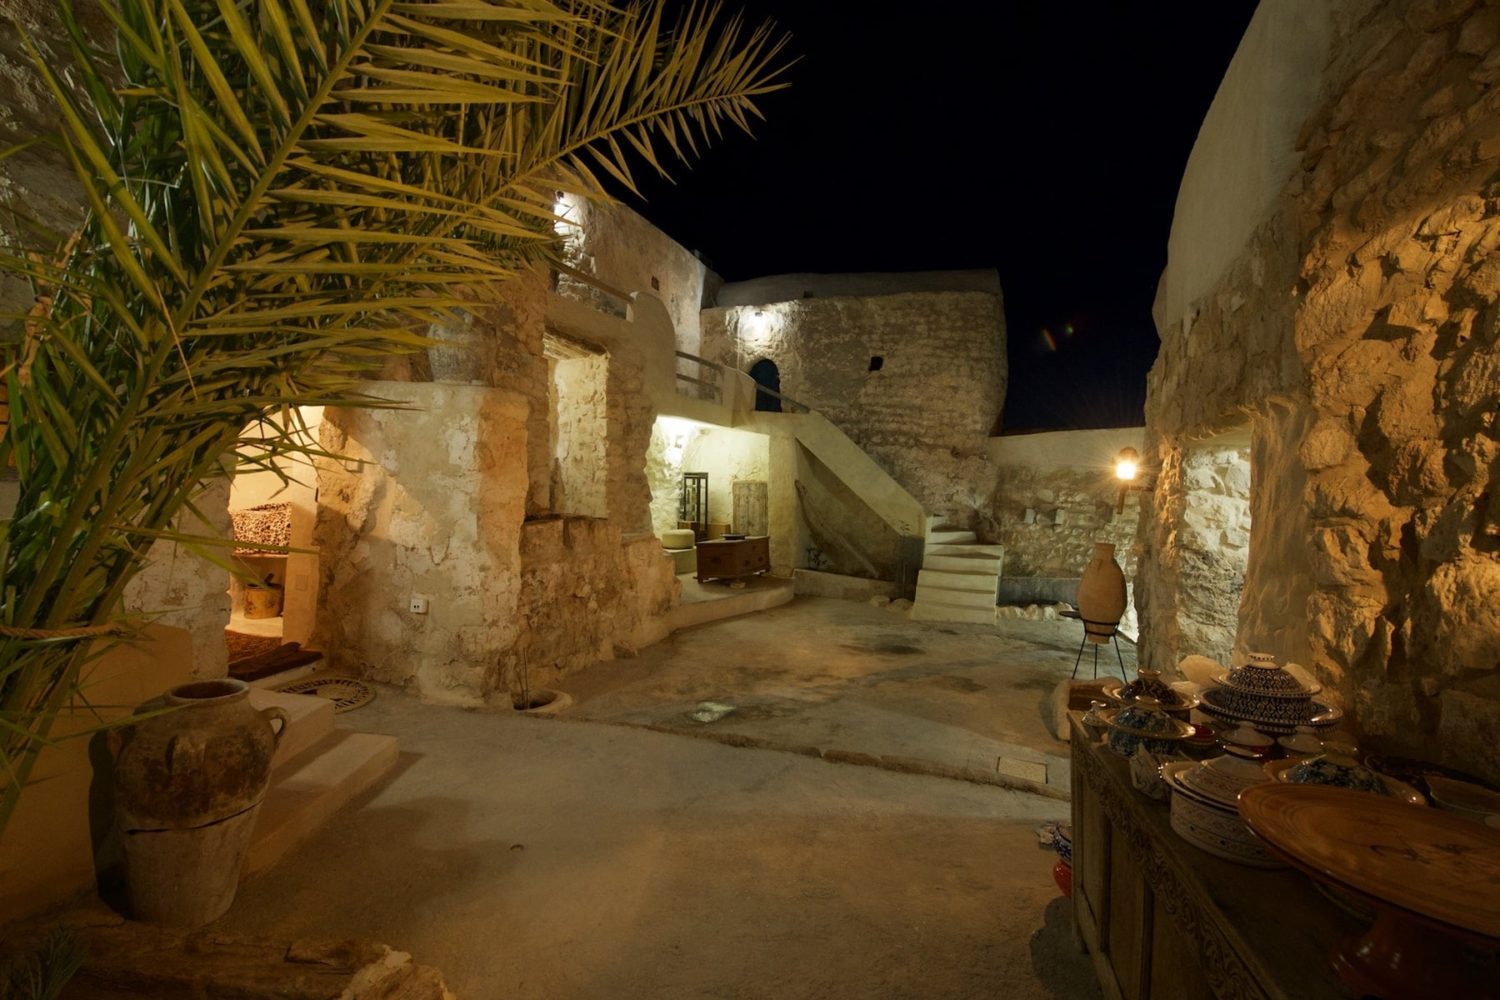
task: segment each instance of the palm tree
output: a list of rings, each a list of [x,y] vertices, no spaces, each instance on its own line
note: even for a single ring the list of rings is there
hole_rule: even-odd
[[[28,52],[61,107],[61,126],[49,139],[67,159],[87,196],[87,218],[51,252],[0,254],[0,266],[29,278],[38,296],[17,340],[5,349],[4,386],[10,411],[0,453],[19,478],[19,502],[0,539],[0,818],[2,831],[57,714],[77,695],[80,669],[99,635],[121,629],[121,595],[154,541],[210,542],[180,526],[205,482],[223,475],[246,427],[259,420],[274,431],[254,444],[264,464],[301,449],[291,415],[300,405],[380,405],[360,385],[390,354],[420,348],[430,324],[537,260],[552,248],[556,190],[603,198],[605,177],[633,189],[630,155],[655,168],[693,156],[727,125],[748,129],[759,97],[781,87],[783,39],[767,26],[751,28],[695,1],[669,23],[658,0],[621,7],[591,0],[103,0],[112,35],[105,50],[80,26],[73,0],[61,0],[73,60],[66,71],[50,64],[28,39]]]

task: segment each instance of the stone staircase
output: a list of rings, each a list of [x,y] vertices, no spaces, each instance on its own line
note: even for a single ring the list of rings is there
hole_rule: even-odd
[[[915,599],[910,615],[913,620],[993,624],[996,619],[996,599],[999,580],[1003,570],[1004,546],[979,544],[975,533],[938,526],[935,519],[929,519],[923,561],[918,577]]]
[[[250,702],[258,709],[276,705],[288,713],[287,729],[274,759],[271,785],[259,814],[243,874],[250,875],[270,867],[301,842],[324,826],[340,809],[378,781],[396,764],[399,742],[392,736],[349,731],[334,727],[334,703],[326,699],[255,688],[250,693]]]

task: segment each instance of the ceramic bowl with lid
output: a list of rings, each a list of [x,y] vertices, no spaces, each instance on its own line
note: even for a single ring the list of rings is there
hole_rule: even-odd
[[[1161,679],[1161,671],[1146,667],[1138,668],[1137,678],[1120,688],[1117,695],[1121,702],[1128,704],[1143,696],[1156,699],[1167,712],[1174,714],[1186,713],[1197,705],[1198,699],[1184,694],[1180,692]]]
[[[1246,787],[1271,780],[1256,757],[1237,747],[1229,746],[1223,755],[1209,759],[1196,767],[1184,770],[1179,779],[1189,790],[1227,809],[1235,809],[1239,793]]]
[[[1143,696],[1115,711],[1102,714],[1110,730],[1108,741],[1110,749],[1124,757],[1132,757],[1139,746],[1144,745],[1149,753],[1171,754],[1175,749],[1175,745],[1192,732],[1192,727],[1169,716],[1157,700],[1148,696]]]
[[[1171,790],[1170,823],[1173,830],[1187,842],[1215,856],[1241,864],[1259,868],[1278,868],[1284,866],[1247,827],[1232,804],[1227,807],[1195,790],[1192,784],[1183,780],[1186,774],[1203,766],[1191,762],[1167,763],[1162,769],[1163,779]]]
[[[1385,796],[1417,806],[1426,806],[1426,799],[1418,790],[1405,782],[1378,773],[1361,764],[1352,757],[1326,753],[1316,757],[1304,759],[1287,759],[1266,763],[1263,767],[1267,774],[1277,781],[1293,784],[1320,784]]]

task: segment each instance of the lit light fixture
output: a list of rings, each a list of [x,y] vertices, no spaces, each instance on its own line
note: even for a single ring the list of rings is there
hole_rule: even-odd
[[[1114,466],[1114,476],[1120,483],[1117,507],[1117,514],[1123,513],[1127,493],[1133,489],[1147,491],[1151,489],[1151,485],[1140,480],[1141,475],[1140,454],[1132,447],[1125,447],[1116,456]]]

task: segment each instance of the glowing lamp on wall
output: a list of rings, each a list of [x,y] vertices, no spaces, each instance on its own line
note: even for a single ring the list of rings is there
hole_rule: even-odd
[[[1114,475],[1119,484],[1119,491],[1117,507],[1117,514],[1123,513],[1127,493],[1133,489],[1147,491],[1151,489],[1151,485],[1143,482],[1139,454],[1133,447],[1125,447],[1117,455],[1114,462]]]

